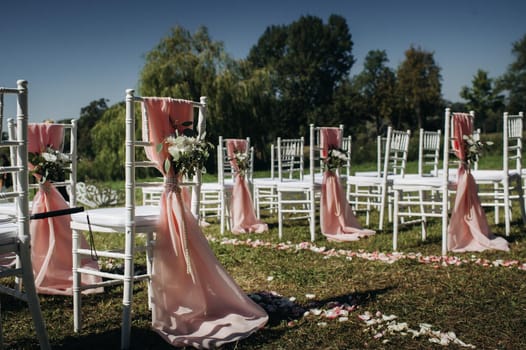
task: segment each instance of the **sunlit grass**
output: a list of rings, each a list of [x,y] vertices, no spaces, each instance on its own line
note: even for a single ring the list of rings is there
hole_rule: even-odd
[[[301,308],[328,308],[333,302],[346,302],[355,304],[357,309],[350,313],[348,321],[342,322],[312,316],[298,317],[282,312],[269,312],[271,317],[268,326],[247,339],[224,347],[230,349],[418,349],[444,348],[433,344],[425,337],[414,338],[398,334],[386,335],[376,340],[358,316],[366,311],[397,315],[399,322],[407,322],[411,328],[418,328],[420,323],[428,323],[441,332],[453,331],[462,340],[483,349],[526,349],[526,339],[522,336],[526,322],[526,272],[516,268],[486,267],[470,263],[446,267],[420,263],[410,259],[403,259],[391,264],[355,257],[351,260],[339,257],[326,258],[323,254],[305,250],[281,250],[265,247],[254,248],[242,245],[220,244],[224,238],[245,240],[249,238],[278,243],[276,216],[270,215],[263,218],[270,226],[269,232],[262,234],[220,236],[218,225],[214,224],[203,229],[205,234],[213,239],[211,247],[222,264],[246,293],[276,292],[284,299],[295,297],[294,304]],[[74,334],[72,328],[72,301],[70,297],[52,296],[41,296],[42,307],[54,349],[114,349],[119,348],[122,287],[109,287],[104,294],[83,297],[84,328],[80,334]],[[37,346],[26,305],[2,296],[2,316],[6,349],[32,349]],[[151,315],[147,307],[146,283],[139,283],[135,286],[132,339],[133,349],[170,349],[168,345],[150,330]],[[418,226],[406,228],[400,233],[399,246],[401,251],[438,256],[441,250],[440,224],[432,222],[427,240],[422,243]],[[373,237],[350,243],[331,243],[326,241],[317,230],[316,246],[356,251],[391,253],[392,236],[389,228]],[[495,251],[458,255],[470,260],[472,255],[492,261],[517,259],[526,263],[526,245],[524,241],[524,228],[516,220],[512,227],[510,253]],[[296,244],[309,241],[309,230],[306,222],[288,220],[285,227],[283,242]],[[96,234],[96,243],[100,248],[113,242],[106,235]],[[495,233],[502,234],[503,226],[491,226]],[[144,266],[144,260],[138,260],[138,267]],[[492,223],[492,213],[488,212],[488,219]]]

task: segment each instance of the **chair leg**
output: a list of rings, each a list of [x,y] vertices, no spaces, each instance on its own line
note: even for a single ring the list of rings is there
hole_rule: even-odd
[[[283,221],[283,214],[282,209],[283,211],[282,198],[282,192],[280,191],[278,191],[278,237],[280,241],[282,239]]]
[[[80,258],[78,254],[79,242],[79,231],[75,229],[72,229],[72,262],[73,290],[73,314],[74,332],[79,332],[81,328],[81,290],[80,292],[81,278],[80,274],[78,271],[80,264]]]
[[[31,313],[34,325],[41,349],[51,349],[45,324],[41,311],[40,304],[36,290],[32,268],[31,264],[28,264],[30,257],[25,257],[21,256],[21,260],[26,263],[22,263],[23,275],[23,282],[27,297],[27,301],[30,313]],[[21,255],[26,253],[21,249]]]
[[[393,251],[396,252],[397,250],[398,231],[398,227],[399,203],[399,198],[400,194],[399,191],[394,190],[394,195],[393,216]]]
[[[310,225],[310,237],[312,242],[316,241],[315,240],[315,236],[316,218],[316,207],[315,196],[314,192],[310,192],[308,195],[310,196],[310,218],[311,216]]]
[[[125,234],[125,248],[124,269],[123,292],[123,298],[122,302],[123,306],[122,317],[121,342],[121,349],[130,349],[131,320],[131,315],[133,295],[134,262],[133,259],[134,245],[135,247],[134,238],[135,234],[134,230],[128,230]]]
[[[522,221],[523,225],[526,224],[526,213],[525,202],[522,184],[522,180],[520,176],[516,180],[516,186],[518,194],[518,199],[520,208],[521,216]]]

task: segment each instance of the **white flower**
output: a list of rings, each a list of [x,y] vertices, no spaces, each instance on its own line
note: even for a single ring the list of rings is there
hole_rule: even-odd
[[[41,154],[45,161],[50,162],[56,162],[58,158],[55,154],[46,152],[42,152]]]

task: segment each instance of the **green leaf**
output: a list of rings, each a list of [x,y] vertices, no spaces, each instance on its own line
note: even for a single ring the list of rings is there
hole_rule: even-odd
[[[165,173],[168,173],[170,171],[171,165],[171,161],[168,159],[166,159],[164,163],[164,167]]]

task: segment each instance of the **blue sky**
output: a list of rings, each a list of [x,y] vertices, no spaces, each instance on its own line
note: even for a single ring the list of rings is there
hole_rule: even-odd
[[[14,86],[17,79],[23,78],[30,82],[30,121],[49,119],[77,118],[82,107],[99,98],[108,98],[110,105],[123,100],[125,88],[136,88],[139,74],[144,64],[144,56],[169,34],[172,27],[179,25],[193,32],[201,25],[208,27],[212,39],[224,43],[226,51],[236,58],[245,58],[251,48],[269,25],[289,24],[303,15],[314,15],[326,22],[330,14],[338,14],[346,18],[354,43],[353,52],[356,62],[351,71],[351,76],[359,73],[363,67],[363,60],[368,51],[377,49],[386,50],[391,68],[395,68],[404,60],[404,52],[412,45],[434,53],[435,60],[441,68],[443,97],[452,101],[460,101],[459,92],[462,86],[471,85],[471,81],[478,68],[487,71],[490,77],[496,77],[504,73],[513,60],[512,45],[526,34],[526,0],[367,0],[267,0],[263,1],[237,0],[192,1],[170,0],[35,0],[15,1],[2,2],[0,13],[0,86]],[[5,116],[14,116],[15,110],[11,99],[6,99]]]

